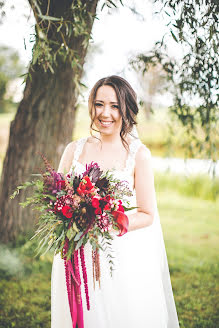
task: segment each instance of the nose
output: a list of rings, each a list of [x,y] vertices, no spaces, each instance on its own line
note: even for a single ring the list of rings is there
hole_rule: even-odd
[[[102,110],[101,117],[106,118],[110,117],[110,114],[111,110],[109,105],[104,105],[102,108]]]

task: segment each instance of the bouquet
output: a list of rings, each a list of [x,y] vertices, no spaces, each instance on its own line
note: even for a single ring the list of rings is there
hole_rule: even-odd
[[[40,174],[33,174],[42,178],[19,186],[9,198],[13,198],[18,194],[20,189],[24,189],[32,185],[35,189],[32,197],[27,198],[25,202],[20,204],[24,207],[31,204],[34,208],[40,212],[38,223],[38,228],[32,238],[39,237],[38,255],[40,251],[44,254],[53,247],[55,248],[55,254],[60,254],[64,261],[66,281],[70,310],[74,328],[77,322],[79,328],[83,327],[83,315],[81,293],[81,280],[79,268],[79,255],[80,259],[86,298],[87,309],[90,309],[86,267],[85,260],[84,246],[89,242],[92,247],[93,279],[95,284],[95,280],[98,281],[100,287],[100,261],[99,252],[110,248],[111,242],[115,236],[112,231],[119,231],[118,236],[124,235],[128,230],[128,216],[123,212],[136,208],[128,206],[131,204],[125,198],[133,195],[128,187],[126,182],[115,178],[111,170],[101,171],[98,163],[91,162],[90,164],[86,164],[86,170],[81,174],[75,173],[75,165],[67,174],[55,172],[45,156],[41,154],[47,171]],[[109,267],[111,275],[113,270],[113,257],[109,252]]]

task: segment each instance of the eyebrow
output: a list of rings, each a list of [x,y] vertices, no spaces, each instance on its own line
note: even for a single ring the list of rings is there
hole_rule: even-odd
[[[96,100],[94,101],[103,102],[102,100],[101,100]],[[117,103],[118,105],[118,102],[109,102],[112,104],[113,103]]]

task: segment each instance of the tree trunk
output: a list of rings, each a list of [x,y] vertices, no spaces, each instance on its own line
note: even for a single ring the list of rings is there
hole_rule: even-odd
[[[151,114],[152,102],[150,101],[146,101],[144,107],[145,116],[147,121],[150,120],[151,116]]]
[[[8,146],[3,166],[0,188],[0,238],[2,242],[6,242],[14,240],[19,233],[32,229],[36,220],[33,214],[31,207],[22,208],[18,203],[24,201],[28,195],[30,195],[32,190],[21,190],[19,194],[14,199],[10,199],[10,196],[17,186],[26,181],[33,181],[32,173],[39,173],[39,167],[44,169],[44,165],[41,157],[36,152],[41,151],[56,170],[63,151],[66,145],[72,140],[72,136],[75,117],[75,104],[78,96],[73,79],[76,72],[71,66],[71,62],[67,59],[65,63],[60,64],[54,74],[47,72],[45,73],[42,69],[35,67],[34,72],[31,72],[32,79],[28,78],[25,87],[23,99],[18,108],[15,118],[11,123],[10,128],[10,134]],[[83,45],[84,37],[80,36],[71,40],[71,48],[77,51],[80,57],[80,64],[82,68],[87,50]],[[95,14],[98,0],[87,1],[87,9],[91,14]],[[61,17],[60,12],[55,11],[60,9],[52,7],[52,3],[57,6],[57,0],[50,3],[51,9],[53,17]],[[66,0],[61,1],[62,5],[69,5],[73,1]],[[93,25],[93,21],[88,23],[88,29],[90,34]],[[80,80],[82,69],[77,69],[77,74]]]

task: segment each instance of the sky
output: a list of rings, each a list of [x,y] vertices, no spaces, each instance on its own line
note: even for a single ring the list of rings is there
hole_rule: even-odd
[[[98,45],[101,49],[90,62],[89,57],[85,63],[84,68],[86,72],[86,80],[82,82],[88,86],[87,94],[97,80],[105,76],[116,74],[126,78],[138,94],[139,85],[136,76],[128,65],[128,61],[133,55],[150,50],[156,41],[160,39],[167,28],[165,19],[159,15],[152,15],[156,9],[152,1],[148,0],[122,1],[129,6],[134,2],[137,10],[142,16],[134,15],[131,10],[118,4],[119,9],[111,10],[106,7],[101,12],[100,9],[104,1],[102,0],[98,3],[97,14],[99,19],[95,19],[93,24],[92,35],[94,45]],[[30,41],[34,32],[34,18],[27,0],[16,0],[16,4],[13,0],[7,0],[6,8],[6,16],[0,28],[0,44],[12,47],[19,52],[22,62],[27,66],[31,58],[33,42]],[[169,48],[172,55],[176,57],[179,53],[176,42],[169,40]],[[165,105],[171,105],[171,98],[167,95],[158,95],[158,102],[162,103]],[[19,87],[17,93],[17,100],[22,97],[23,86],[21,81],[18,81]],[[10,11],[10,6],[15,3],[15,9]]]

